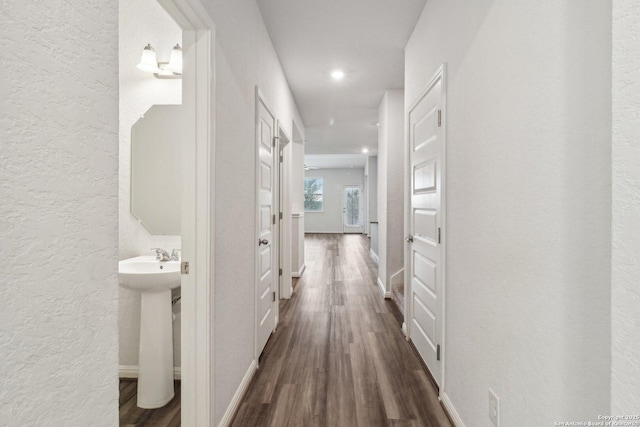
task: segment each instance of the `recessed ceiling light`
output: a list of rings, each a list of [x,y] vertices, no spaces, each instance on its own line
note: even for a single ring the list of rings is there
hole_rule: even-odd
[[[331,72],[331,77],[336,80],[340,80],[344,78],[345,74],[342,70],[333,70],[335,71]]]
[[[335,124],[335,119],[333,118],[331,118],[329,122],[329,125],[332,126]]]
[[[362,151],[362,153],[368,153],[369,150],[367,148],[363,148]]]
[[[380,124],[381,123],[377,122],[376,121],[375,126],[380,126]]]

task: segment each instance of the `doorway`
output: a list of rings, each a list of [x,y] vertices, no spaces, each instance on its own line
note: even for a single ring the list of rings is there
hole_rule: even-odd
[[[405,328],[407,339],[412,341],[437,385],[442,389],[444,372],[443,363],[444,344],[445,250],[444,244],[445,226],[445,135],[444,120],[445,96],[444,75],[445,69],[443,64],[431,80],[427,88],[408,110],[408,167],[406,205],[406,223],[407,231],[405,257]]]
[[[342,199],[343,205],[343,233],[357,233],[361,234],[364,232],[363,211],[363,195],[362,186],[358,185],[348,185],[343,187],[343,195]]]
[[[291,209],[291,165],[292,149],[291,138],[284,129],[281,121],[278,121],[278,135],[279,157],[278,179],[279,233],[279,263],[278,299],[290,299],[293,293],[292,284],[292,277],[290,273],[292,270],[292,232]]]
[[[278,251],[279,232],[276,219],[279,215],[278,204],[278,180],[277,173],[279,166],[279,152],[276,135],[277,123],[273,111],[268,107],[260,90],[256,87],[255,93],[256,101],[256,182],[257,193],[256,208],[256,227],[257,233],[256,240],[256,310],[255,317],[256,321],[255,338],[255,359],[259,361],[259,357],[276,326],[277,317]]]
[[[213,169],[215,162],[215,123],[213,105],[215,82],[209,76],[214,75],[214,25],[201,0],[157,0],[183,30],[183,77],[182,82],[183,104],[185,108],[185,133],[182,143],[182,210],[181,215],[182,255],[181,300],[183,312],[181,330],[182,343],[181,356],[181,425],[213,425],[212,376],[214,331],[212,323],[213,313],[214,241],[214,218],[211,201],[215,198],[215,185]]]

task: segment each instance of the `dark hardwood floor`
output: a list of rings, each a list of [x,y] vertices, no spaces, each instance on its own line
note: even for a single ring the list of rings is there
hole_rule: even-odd
[[[120,379],[120,426],[133,427],[133,426],[164,427],[173,427],[180,426],[181,422],[181,411],[180,413],[181,394],[180,381],[175,381],[175,396],[168,404],[161,408],[153,409],[146,409],[138,408],[136,404],[137,400],[137,381],[129,379]]]
[[[238,427],[263,426],[340,426],[452,426],[438,401],[436,391],[416,354],[401,332],[401,316],[393,302],[383,299],[376,283],[377,269],[369,255],[368,239],[361,235],[328,235],[312,234],[305,237],[305,255],[306,271],[296,285],[292,299],[280,303],[280,324],[267,344],[260,361],[260,366],[240,406],[232,425]]]

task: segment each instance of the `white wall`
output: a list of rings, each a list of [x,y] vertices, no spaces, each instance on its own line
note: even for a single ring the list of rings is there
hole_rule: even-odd
[[[404,90],[388,90],[385,94],[379,107],[378,148],[378,197],[377,212],[379,224],[378,269],[378,277],[387,292],[391,292],[391,277],[403,270],[404,256],[403,236],[404,230],[404,133]]]
[[[286,80],[256,4],[255,0],[241,0],[233,1],[214,0],[204,3],[216,26],[215,71],[216,144],[215,149],[215,273],[214,364],[212,371],[215,378],[215,422],[217,426],[253,361],[255,320],[252,308],[255,303],[255,256],[256,244],[255,217],[255,85],[259,86],[268,104],[282,123],[287,133],[291,136],[293,120],[304,138],[304,126],[299,116]]]
[[[613,0],[613,97],[612,101],[613,121],[613,157],[612,276],[612,355],[611,414],[634,414],[640,411],[640,312],[637,305],[640,300],[640,224],[640,150],[639,144],[640,128],[640,36],[640,2],[629,0]]]
[[[160,247],[170,251],[181,246],[180,236],[171,236],[151,235],[130,212],[131,128],[144,113],[154,104],[182,104],[182,80],[166,80],[156,79],[153,75],[139,71],[136,67],[144,47],[148,42],[155,48],[159,61],[168,61],[171,50],[176,43],[182,44],[182,34],[180,28],[155,0],[119,0],[119,83],[120,103],[119,114],[120,118],[119,139],[119,260],[141,255],[153,255],[151,248]],[[119,339],[120,345],[119,364],[125,366],[138,366],[140,309],[140,293],[122,288],[120,292],[119,319]],[[180,316],[174,323],[174,366],[180,366]],[[180,303],[173,310],[179,312]]]
[[[292,153],[291,194],[292,212],[304,212],[304,144],[300,142],[299,143],[294,141],[292,144]]]
[[[367,185],[367,222],[378,221],[377,207],[378,201],[378,156],[368,156],[367,161],[366,175]],[[370,232],[369,228],[366,229]]]
[[[0,270],[0,419],[5,426],[49,425],[112,426],[118,424],[118,282],[117,278],[118,164],[118,106],[117,89],[118,37],[117,4],[110,2],[90,2],[71,0],[54,4],[3,2],[1,6],[2,70],[0,74],[1,123],[0,186],[0,250],[3,266]]]
[[[292,272],[297,278],[304,269],[305,262],[304,257],[304,174],[304,138],[294,124],[293,127],[293,140],[291,150],[291,211],[293,216],[291,224],[292,224]]]
[[[443,389],[467,426],[489,426],[487,389],[492,388],[501,398],[501,426],[552,426],[554,421],[583,420],[610,413],[610,306],[611,126],[611,5],[610,1],[428,0],[406,49],[405,107],[413,103],[441,63],[447,62],[447,228],[444,235],[447,245],[446,340],[444,350],[446,377]]]
[[[324,212],[305,212],[305,233],[343,233],[343,186],[348,185],[356,185],[363,186],[364,180],[364,168],[350,168],[348,169],[326,169],[305,171],[305,177],[322,177],[324,190],[323,197]]]

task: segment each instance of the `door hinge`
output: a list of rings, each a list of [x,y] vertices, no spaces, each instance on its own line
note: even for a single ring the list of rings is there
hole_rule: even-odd
[[[438,110],[438,127],[441,127],[441,110]]]
[[[276,216],[277,215],[273,214],[272,218],[272,222],[275,226],[276,222]]]
[[[279,157],[279,162],[282,163],[283,161],[283,157],[281,154]]]
[[[282,268],[280,268],[279,271],[279,276],[282,276],[283,272]]]
[[[438,236],[437,234],[438,244],[442,243],[441,242],[441,229],[442,228],[438,227]]]
[[[280,212],[279,215],[279,219],[282,220],[283,218],[283,212]]]
[[[273,147],[276,147],[276,142],[279,138],[278,136],[274,136],[273,139]]]
[[[440,345],[437,345],[437,361],[441,360],[440,359]]]
[[[185,261],[181,262],[181,274],[186,275],[190,274],[189,273],[189,263],[188,261]]]
[[[272,301],[275,302],[276,300],[276,292],[274,292],[276,291],[272,292]]]

